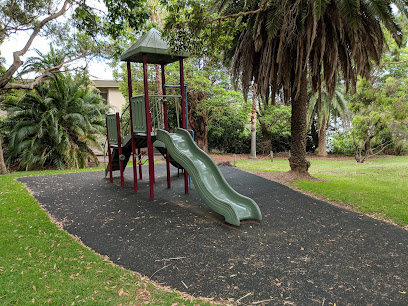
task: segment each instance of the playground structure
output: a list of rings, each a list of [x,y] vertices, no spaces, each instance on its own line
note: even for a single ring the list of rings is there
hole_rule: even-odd
[[[231,188],[212,159],[194,143],[193,139],[187,129],[186,88],[184,81],[184,74],[183,59],[189,56],[185,53],[172,54],[168,52],[169,47],[156,29],[152,28],[149,32],[144,35],[121,56],[121,60],[127,62],[129,105],[121,117],[118,113],[106,115],[107,139],[109,164],[105,173],[109,172],[110,182],[114,182],[112,172],[116,170],[120,170],[121,186],[124,187],[124,170],[131,157],[133,162],[134,191],[138,192],[138,175],[137,166],[139,166],[139,178],[142,179],[142,157],[146,154],[141,150],[147,147],[147,158],[149,170],[150,199],[154,199],[154,185],[155,181],[153,148],[155,147],[166,159],[167,187],[171,188],[170,173],[170,164],[179,169],[184,169],[184,177],[185,193],[189,192],[189,173],[199,195],[210,208],[224,216],[227,223],[239,226],[242,219],[262,219],[261,213],[257,204],[253,200],[238,193]],[[147,75],[147,64],[160,64],[161,70],[163,95],[149,95]],[[144,95],[133,96],[131,73],[131,62],[143,63],[144,87]],[[165,65],[179,60],[180,70],[180,85],[165,85]],[[167,107],[170,100],[177,108],[181,108],[181,117],[177,114],[178,128],[175,133],[168,133],[169,124],[167,113]],[[180,95],[167,95],[165,89],[169,87],[175,87],[180,88]]]

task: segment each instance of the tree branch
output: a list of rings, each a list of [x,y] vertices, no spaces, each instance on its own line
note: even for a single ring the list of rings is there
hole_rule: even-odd
[[[65,1],[61,9],[57,12],[51,15],[44,19],[35,26],[33,32],[26,43],[24,47],[20,50],[13,53],[13,63],[2,77],[0,80],[0,89],[5,88],[13,76],[16,71],[22,66],[23,62],[20,58],[27,52],[36,36],[37,36],[43,27],[49,22],[61,16],[67,12],[69,3],[69,0],[65,0]]]
[[[386,148],[392,144],[392,141],[387,142],[389,143],[385,143],[378,146],[372,149],[372,151],[376,150],[378,147],[383,146],[379,151],[370,155],[367,154],[367,151],[362,161],[363,162],[367,159],[368,159],[374,156],[379,154],[385,150]]]
[[[408,62],[408,59],[405,59],[405,60],[394,62],[390,62],[384,63],[383,62],[382,67],[388,65],[400,64]]]
[[[42,74],[29,84],[13,83],[9,83],[4,86],[4,89],[26,89],[31,90],[42,80],[51,72],[57,70],[61,69],[61,67],[69,63],[85,57],[87,55],[83,54],[72,59],[66,61],[56,66],[47,69],[42,72]]]
[[[244,16],[256,14],[264,10],[265,10],[268,0],[265,0],[257,10],[249,11],[245,12],[241,12],[224,16],[211,20],[210,23],[214,22],[219,21],[219,22],[225,19],[232,18],[237,18],[241,16]]]

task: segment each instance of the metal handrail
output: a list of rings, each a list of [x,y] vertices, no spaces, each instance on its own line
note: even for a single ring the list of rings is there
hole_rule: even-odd
[[[121,130],[121,136],[124,137],[128,135],[130,133],[130,105],[128,104],[121,114],[120,118]],[[126,114],[129,114],[127,117],[126,119]]]

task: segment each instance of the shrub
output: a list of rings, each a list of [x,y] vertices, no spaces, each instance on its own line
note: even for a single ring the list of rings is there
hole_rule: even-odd
[[[332,151],[329,153],[339,154],[343,154],[349,156],[350,156],[354,155],[355,149],[353,142],[352,135],[348,132],[342,132],[344,133],[340,133],[333,135],[331,139],[332,143],[332,148],[331,146]]]
[[[98,138],[105,130],[104,114],[107,109],[101,97],[90,85],[89,77],[82,75],[72,76],[67,73],[56,73],[49,80],[39,83],[33,91],[28,91],[20,96],[9,96],[2,104],[2,108],[9,113],[2,124],[2,129],[8,132],[4,137],[7,164],[13,165],[18,169],[30,169],[42,167],[55,167],[59,168],[72,167],[85,167],[89,159],[97,161],[91,147],[99,147]]]

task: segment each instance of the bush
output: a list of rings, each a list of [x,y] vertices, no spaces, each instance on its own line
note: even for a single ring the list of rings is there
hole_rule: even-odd
[[[350,133],[348,132],[344,132],[342,133],[336,134],[332,136],[332,147],[330,153],[339,154],[343,154],[349,156],[353,156],[355,151],[355,147],[354,146],[352,137]]]
[[[100,147],[98,140],[100,135],[105,133],[105,126],[104,113],[107,109],[100,95],[91,88],[89,78],[83,75],[72,76],[68,74],[57,73],[48,80],[37,84],[34,91],[26,91],[22,96],[10,96],[2,102],[2,108],[7,111],[8,115],[2,123],[1,129],[6,132],[4,139],[6,159],[9,165],[22,170],[44,167],[54,167],[58,168],[73,167],[85,167],[90,159],[97,162],[95,155],[90,147]]]
[[[208,129],[208,145],[210,150],[215,149],[223,152],[241,154],[248,154],[250,151],[250,144],[251,140],[249,131],[245,127],[245,121],[243,121],[241,116],[237,115],[232,109],[232,107],[228,107],[229,111],[224,112],[224,114],[213,120]]]

